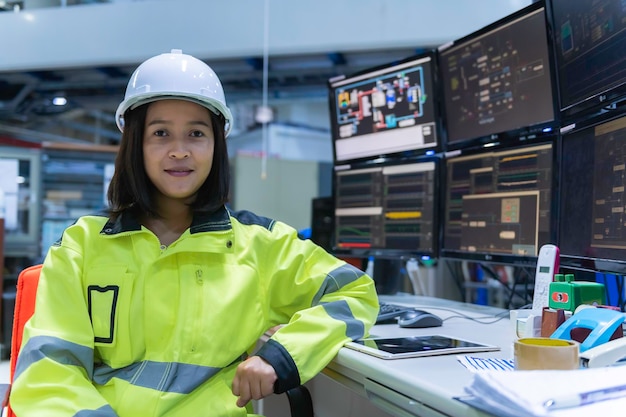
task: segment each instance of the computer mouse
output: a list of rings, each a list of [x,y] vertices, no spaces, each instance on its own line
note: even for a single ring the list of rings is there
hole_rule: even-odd
[[[433,314],[426,311],[416,309],[412,309],[404,312],[399,316],[398,321],[399,326],[405,328],[420,328],[435,327],[442,326],[443,320],[439,317]]]

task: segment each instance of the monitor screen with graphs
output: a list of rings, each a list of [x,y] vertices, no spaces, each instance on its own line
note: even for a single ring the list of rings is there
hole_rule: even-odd
[[[553,168],[555,164],[555,152],[552,141],[522,147],[506,148],[463,155],[449,156],[444,160],[445,178],[442,257],[501,263],[530,264],[535,263],[539,248],[545,243],[554,243],[556,237],[553,226],[553,217],[555,200],[552,195],[554,187]]]
[[[368,159],[396,154],[407,156],[439,151],[441,147],[439,136],[439,115],[438,111],[435,57],[434,51],[429,51],[402,61],[377,67],[348,76],[335,77],[329,81],[329,97],[331,129],[335,162],[342,162]]]
[[[545,10],[541,3],[535,3],[486,27],[440,48],[439,64],[441,81],[444,98],[444,130],[446,134],[447,151],[477,146],[487,143],[516,143],[522,140],[537,139],[553,134],[557,126],[555,119],[558,107],[553,98],[555,90],[549,39],[547,34]]]
[[[427,158],[387,162],[388,163],[366,163],[336,166],[334,176],[335,218],[335,252],[360,256],[386,256],[395,257],[420,255],[433,257],[437,255],[439,229],[438,214],[439,158]]]
[[[626,98],[626,36],[626,2],[622,0],[551,0],[547,2],[554,31],[554,39],[561,111],[565,119],[579,118],[582,114],[591,114],[616,102]]]
[[[561,206],[559,220],[559,243],[561,255],[561,264],[572,268],[612,272],[626,275],[626,114],[622,116],[606,120],[562,134]]]

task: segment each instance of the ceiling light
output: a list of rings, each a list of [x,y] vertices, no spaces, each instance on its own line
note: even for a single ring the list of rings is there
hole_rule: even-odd
[[[67,104],[67,100],[66,97],[61,96],[57,96],[52,99],[52,104],[56,106],[64,106]]]

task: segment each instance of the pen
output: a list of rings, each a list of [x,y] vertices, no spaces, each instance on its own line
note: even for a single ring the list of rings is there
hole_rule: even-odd
[[[568,408],[580,406],[602,401],[623,397],[626,397],[626,384],[617,386],[580,393],[572,394],[554,398],[544,402],[544,407],[549,410]]]

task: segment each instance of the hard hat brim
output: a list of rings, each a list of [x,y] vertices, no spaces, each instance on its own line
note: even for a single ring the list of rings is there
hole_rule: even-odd
[[[124,114],[128,109],[132,110],[142,105],[162,100],[172,99],[176,99],[188,101],[198,104],[208,109],[216,115],[222,115],[225,119],[225,125],[224,129],[226,138],[232,129],[232,114],[230,110],[217,100],[210,100],[203,96],[197,96],[189,94],[159,92],[155,94],[145,94],[140,96],[136,96],[131,99],[127,100],[120,104],[117,110],[115,119],[119,130],[123,133],[124,121]]]

